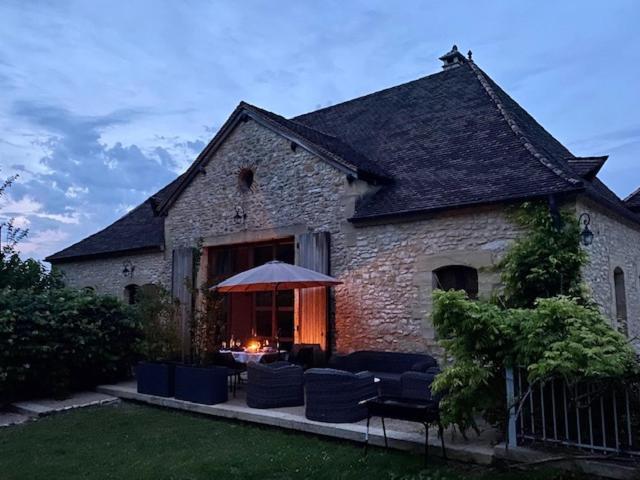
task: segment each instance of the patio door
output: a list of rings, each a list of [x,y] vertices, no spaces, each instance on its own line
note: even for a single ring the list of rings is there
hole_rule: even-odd
[[[328,324],[328,294],[326,286],[299,290],[296,295],[297,307],[295,339],[295,343],[304,343],[319,344],[324,351],[328,348],[327,330]],[[329,232],[319,232],[317,233],[307,233],[299,235],[297,241],[298,250],[297,265],[325,274],[329,275]]]

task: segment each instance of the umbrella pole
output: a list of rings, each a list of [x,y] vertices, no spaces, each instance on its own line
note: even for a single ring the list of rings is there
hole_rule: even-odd
[[[274,307],[273,311],[272,324],[275,328],[275,335],[276,343],[276,347],[279,351],[279,338],[277,321],[278,307],[278,299],[277,295],[278,289],[279,284],[276,282],[274,290]]]

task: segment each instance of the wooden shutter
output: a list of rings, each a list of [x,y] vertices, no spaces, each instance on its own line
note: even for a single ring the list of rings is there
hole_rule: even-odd
[[[319,344],[324,351],[328,346],[327,338],[328,318],[328,298],[326,286],[299,290],[297,296],[298,305],[296,323],[296,343],[304,343]],[[317,233],[307,233],[299,235],[297,239],[298,251],[298,265],[325,274],[330,274],[329,269],[329,232],[319,232]]]
[[[183,361],[188,359],[191,353],[191,322],[193,307],[194,260],[194,251],[192,247],[174,249],[172,259],[172,297],[179,301],[179,309],[178,316],[180,324],[180,329],[182,341],[182,355]]]

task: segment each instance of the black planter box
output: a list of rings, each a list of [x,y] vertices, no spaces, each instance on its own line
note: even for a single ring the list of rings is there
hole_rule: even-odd
[[[137,392],[140,393],[164,397],[173,397],[174,393],[174,379],[175,365],[168,363],[140,362],[136,368]]]
[[[228,399],[227,383],[228,371],[227,367],[196,367],[183,365],[175,367],[175,383],[174,396],[178,399],[208,405],[226,402]]]

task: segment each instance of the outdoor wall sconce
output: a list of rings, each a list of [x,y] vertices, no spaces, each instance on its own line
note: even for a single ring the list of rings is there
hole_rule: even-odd
[[[244,209],[240,206],[236,206],[235,209],[236,214],[235,212],[234,220],[236,224],[244,223],[246,220],[247,215],[244,211]]]
[[[123,264],[123,268],[122,273],[124,277],[133,277],[133,276],[135,269],[135,265],[134,265],[129,261],[125,261]]]
[[[591,223],[591,218],[589,214],[585,212],[579,216],[579,224],[582,224],[584,227],[580,235],[583,246],[590,246],[593,242],[594,237],[594,233],[589,229],[590,221]]]

